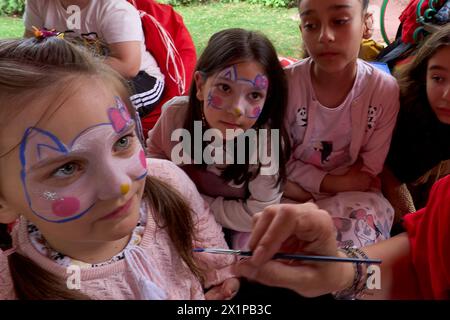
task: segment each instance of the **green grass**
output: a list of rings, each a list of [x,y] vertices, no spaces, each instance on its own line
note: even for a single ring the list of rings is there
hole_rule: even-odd
[[[299,57],[301,44],[298,23],[291,18],[296,15],[296,9],[272,8],[244,3],[212,3],[207,5],[183,6],[174,7],[181,14],[192,36],[197,49],[198,54],[200,55],[211,35],[218,31],[226,28],[237,27],[260,31],[267,35],[270,40],[274,43],[279,55],[295,57]],[[23,33],[23,23],[20,18],[0,17],[0,38],[22,37]]]
[[[20,37],[23,35],[24,29],[23,22],[21,18],[6,17],[0,16],[0,38],[13,38]]]
[[[267,35],[269,39],[273,42],[279,54],[287,56],[298,57],[300,54],[300,36],[297,22],[292,19],[298,9],[272,8],[256,5],[251,5],[244,3],[234,3],[230,4],[218,3],[213,3],[208,5],[188,6],[190,7],[179,6],[175,8],[182,16],[192,36],[197,49],[198,55],[202,52],[210,36],[216,32],[226,28],[239,27],[247,29],[260,31]]]

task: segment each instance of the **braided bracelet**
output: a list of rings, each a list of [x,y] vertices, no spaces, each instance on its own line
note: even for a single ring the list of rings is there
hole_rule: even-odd
[[[367,274],[367,266],[363,263],[359,263],[357,262],[353,264],[355,272],[354,273],[355,275],[351,286],[341,291],[336,292],[332,293],[335,299],[344,300],[353,300],[357,299],[366,288]],[[347,246],[338,250],[342,252],[347,256],[351,258],[364,259],[368,259],[368,256],[361,250],[359,248]]]

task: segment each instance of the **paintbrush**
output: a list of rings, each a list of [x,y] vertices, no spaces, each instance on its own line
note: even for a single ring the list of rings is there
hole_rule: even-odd
[[[358,263],[377,264],[381,264],[382,261],[379,259],[363,259],[338,257],[334,256],[317,256],[309,255],[293,254],[281,253],[277,253],[271,258],[274,259],[301,260],[308,261],[333,262],[345,262]],[[196,248],[192,250],[195,252],[202,252],[216,254],[228,254],[240,256],[252,256],[254,252],[250,251],[235,250],[229,249],[207,248]]]

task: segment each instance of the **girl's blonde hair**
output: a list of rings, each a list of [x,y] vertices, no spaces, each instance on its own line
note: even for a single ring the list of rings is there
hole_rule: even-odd
[[[38,39],[0,40],[0,127],[2,127],[19,113],[32,106],[33,99],[43,95],[51,95],[68,88],[75,78],[95,76],[101,79],[121,96],[122,100],[126,103],[131,115],[135,116],[135,112],[128,98],[129,94],[129,88],[125,80],[116,72],[105,64],[91,56],[85,51],[62,39],[53,37],[44,39]],[[160,228],[166,228],[169,235],[178,252],[193,273],[202,281],[202,274],[195,262],[192,255],[192,245],[194,238],[194,225],[189,206],[179,193],[166,183],[148,175],[146,182],[144,195],[153,209],[154,218]],[[41,268],[28,258],[18,253],[9,256],[9,264],[16,294],[19,299],[90,299],[82,293],[68,289],[63,279]],[[6,228],[0,228],[0,240],[6,236]],[[0,150],[0,158],[10,150]]]

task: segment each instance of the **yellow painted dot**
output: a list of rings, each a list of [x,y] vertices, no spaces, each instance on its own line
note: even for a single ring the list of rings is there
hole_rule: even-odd
[[[234,108],[233,110],[236,116],[240,116],[242,114],[240,109],[238,108]]]
[[[129,191],[130,189],[130,185],[128,184],[122,184],[120,187],[120,191],[122,195],[126,195]]]

